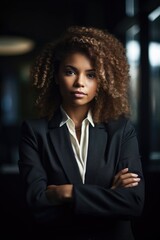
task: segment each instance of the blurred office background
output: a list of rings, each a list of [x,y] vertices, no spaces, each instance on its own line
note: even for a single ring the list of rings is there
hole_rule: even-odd
[[[160,239],[160,224],[158,220],[160,213],[160,106],[160,0],[64,0],[54,1],[50,0],[40,1],[22,1],[18,0],[10,1],[6,0],[0,7],[0,119],[0,209],[1,223],[0,238],[5,239],[9,236],[18,234],[20,229],[28,229],[32,223],[23,198],[23,190],[19,179],[17,162],[18,154],[19,128],[23,119],[37,115],[33,109],[34,94],[29,77],[29,69],[32,62],[36,56],[46,43],[58,37],[65,28],[71,25],[80,25],[93,26],[107,29],[117,37],[126,47],[128,60],[130,64],[130,72],[131,76],[130,89],[130,95],[133,113],[132,120],[137,130],[139,141],[146,184],[146,202],[142,216],[135,225],[136,240],[154,239]]]

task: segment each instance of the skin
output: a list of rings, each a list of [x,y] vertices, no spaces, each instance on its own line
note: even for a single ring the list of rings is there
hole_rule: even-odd
[[[64,109],[73,121],[75,124],[75,129],[80,128],[83,120],[86,116],[92,102],[96,95],[97,85],[97,81],[94,69],[92,63],[88,57],[80,52],[76,52],[69,55],[63,60],[60,66],[59,71],[57,77],[57,85],[58,83],[62,99],[62,105]],[[65,202],[71,202],[73,199],[73,184],[66,184],[64,185],[48,185],[46,191],[46,195],[49,201],[54,205],[59,205]],[[114,189],[118,187],[124,187],[124,188],[137,186],[140,180],[137,174],[129,172],[129,168],[125,168],[120,171],[115,175],[111,189]],[[81,131],[76,132],[79,142],[80,141]]]
[[[95,71],[89,59],[84,55],[80,53],[73,53],[75,54],[68,55],[62,63],[59,70],[58,78],[58,82],[62,99],[62,105],[64,109],[70,117],[71,117],[75,124],[75,127],[80,127],[83,120],[85,118],[90,107],[91,102],[94,98],[96,94],[97,86],[97,80],[95,75]]]

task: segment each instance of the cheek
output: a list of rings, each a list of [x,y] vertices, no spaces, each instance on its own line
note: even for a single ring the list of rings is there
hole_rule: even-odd
[[[62,98],[68,95],[72,86],[71,81],[67,81],[63,79],[64,80],[59,81],[59,88]]]
[[[91,91],[93,95],[96,95],[97,89],[98,84],[96,83],[92,83],[90,86]]]
[[[63,79],[59,81],[59,84],[60,88],[62,91],[66,89],[70,88],[71,83],[70,82],[70,81],[65,80],[67,79]]]

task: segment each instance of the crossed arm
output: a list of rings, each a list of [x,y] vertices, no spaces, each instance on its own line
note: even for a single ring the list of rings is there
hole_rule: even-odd
[[[73,185],[71,184],[65,184],[63,185],[48,185],[46,191],[46,195],[49,201],[54,205],[59,205],[65,202],[69,202],[72,201],[73,197]],[[134,187],[138,185],[141,179],[139,178],[137,174],[131,172],[130,173],[128,168],[124,168],[115,175],[111,188],[112,189],[114,189],[120,187],[128,188],[130,187]]]

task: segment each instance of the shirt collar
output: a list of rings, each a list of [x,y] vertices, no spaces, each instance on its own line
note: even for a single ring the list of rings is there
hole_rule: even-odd
[[[61,121],[59,126],[61,126],[59,127],[63,126],[66,122],[71,120],[72,122],[72,120],[65,111],[61,105],[60,107],[62,114],[62,121]],[[94,128],[95,125],[93,121],[91,110],[89,110],[87,116],[84,120],[86,120],[87,119]]]

